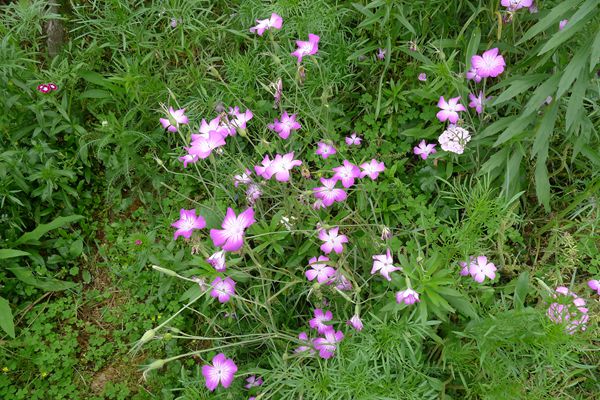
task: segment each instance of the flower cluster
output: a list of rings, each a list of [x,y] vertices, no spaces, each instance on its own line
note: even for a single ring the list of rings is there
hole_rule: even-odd
[[[452,152],[458,154],[463,154],[465,146],[471,139],[469,132],[465,129],[461,127],[454,125],[449,125],[447,129],[441,134],[438,140],[442,149],[446,151]]]
[[[588,308],[586,308],[586,301],[568,289],[568,287],[560,286],[556,288],[555,293],[551,296],[554,300],[550,305],[547,311],[547,315],[551,321],[557,324],[564,324],[566,332],[572,335],[578,330],[585,331],[587,327],[587,323],[589,319],[588,312]]]
[[[51,91],[55,91],[59,88],[53,83],[49,83],[47,84],[41,84],[37,86],[37,90],[40,92],[45,94],[50,92]]]

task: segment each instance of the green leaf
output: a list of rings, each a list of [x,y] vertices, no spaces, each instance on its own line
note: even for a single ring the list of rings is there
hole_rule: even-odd
[[[571,61],[564,70],[558,86],[556,97],[559,98],[567,91],[575,79],[578,77],[585,66],[587,57],[589,53],[591,46],[589,42],[588,44],[581,47],[574,56]]]
[[[82,254],[83,250],[83,242],[80,238],[71,243],[69,250],[69,255],[73,258],[79,257]]]
[[[476,27],[471,34],[471,37],[467,46],[465,57],[465,63],[467,71],[471,69],[471,60],[472,56],[476,54],[478,50],[480,42],[481,36],[481,32],[479,28],[480,27]]]
[[[525,33],[522,37],[516,44],[519,45],[531,39],[551,26],[556,25],[563,15],[569,10],[579,4],[583,0],[573,0],[569,1],[565,1],[560,3],[555,7],[543,18]]]
[[[81,99],[89,98],[92,99],[104,99],[113,98],[113,94],[111,94],[111,92],[105,90],[99,89],[89,89],[82,93],[79,97]]]
[[[596,66],[600,61],[600,29],[599,29],[592,45],[592,49],[590,57],[590,64],[589,73],[593,72]]]
[[[14,274],[16,278],[29,285],[48,291],[61,291],[73,288],[77,285],[72,282],[67,282],[52,278],[40,278],[33,276],[32,272],[28,269],[21,267],[11,267],[7,269]]]
[[[549,39],[538,53],[539,55],[556,48],[573,36],[579,31],[586,26],[587,20],[595,15],[592,10],[598,7],[598,0],[587,0],[569,20],[566,26],[563,30],[560,30]],[[567,2],[571,4],[575,2]]]
[[[536,195],[539,202],[543,205],[546,212],[550,212],[550,207],[549,203],[550,199],[550,186],[548,173],[547,168],[545,161],[547,154],[543,158],[538,156],[536,163],[535,173],[534,175],[535,179],[535,183]]]
[[[584,111],[583,103],[586,91],[588,87],[589,81],[586,71],[581,71],[580,75],[577,80],[572,90],[568,103],[565,119],[565,126],[568,131],[577,123],[580,123],[580,117]]]
[[[511,99],[516,96],[527,92],[528,89],[547,79],[549,77],[545,75],[539,75],[523,77],[519,77],[512,80],[512,84],[505,90],[493,101],[491,105],[495,106]]]
[[[412,36],[417,36],[417,34],[414,28],[405,17],[403,14],[402,10],[398,10],[400,11],[395,15],[399,22],[409,31],[414,35]]]
[[[560,78],[560,74],[556,74],[539,86],[534,92],[527,103],[523,112],[522,115],[530,114],[534,112],[538,109],[544,104],[547,97],[554,94]]]
[[[4,297],[0,297],[0,326],[11,338],[15,338],[14,324],[13,315],[9,303]]]
[[[512,117],[512,121],[504,131],[497,139],[493,146],[496,147],[506,142],[527,130],[532,121],[535,119],[535,115],[527,115],[523,114],[517,118]]]
[[[518,309],[523,308],[525,299],[527,295],[528,291],[529,281],[529,272],[524,270],[519,276],[516,283],[514,292],[513,303],[514,307]]]
[[[13,258],[15,257],[28,256],[31,254],[29,253],[24,251],[13,249],[0,249],[0,260],[3,259]]]
[[[547,109],[537,130],[536,129],[535,138],[531,151],[532,153],[532,157],[537,155],[543,152],[547,153],[549,144],[549,140],[553,132],[556,119],[558,112],[558,101],[554,100],[551,104]]]
[[[14,244],[19,244],[35,242],[39,240],[43,235],[50,231],[71,223],[85,218],[80,215],[71,215],[73,216],[62,217],[58,217],[49,223],[40,225],[30,232],[28,232],[21,236]]]

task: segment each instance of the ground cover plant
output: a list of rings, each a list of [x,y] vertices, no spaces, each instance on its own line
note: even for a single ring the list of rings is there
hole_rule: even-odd
[[[2,204],[0,318],[2,323],[0,393],[5,398],[326,399],[589,399],[599,394],[598,316],[600,288],[598,99],[600,60],[600,5],[593,0],[557,1],[506,0],[443,1],[135,1],[69,1],[50,8],[45,1],[20,1],[1,6],[3,108],[0,164]]]

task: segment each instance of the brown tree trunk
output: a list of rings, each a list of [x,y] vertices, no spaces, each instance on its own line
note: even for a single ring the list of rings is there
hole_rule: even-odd
[[[59,53],[64,41],[64,31],[63,26],[61,20],[57,19],[49,19],[46,24],[45,29],[46,27],[47,46],[49,58],[52,59]],[[59,15],[59,6],[57,3],[58,0],[48,0],[48,13]]]

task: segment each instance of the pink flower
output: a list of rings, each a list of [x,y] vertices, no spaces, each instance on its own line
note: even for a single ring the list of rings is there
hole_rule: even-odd
[[[253,205],[260,198],[262,194],[262,191],[258,185],[254,183],[250,183],[252,184],[249,184],[246,190],[246,200],[248,201],[249,205]]]
[[[308,34],[309,41],[303,41],[297,40],[296,43],[299,48],[290,54],[298,58],[298,64],[301,63],[304,56],[317,54],[318,50],[318,45],[320,37],[314,34]]]
[[[360,165],[362,171],[360,174],[360,179],[368,175],[372,180],[376,180],[381,172],[385,171],[385,166],[383,162],[379,162],[373,158],[370,162],[366,162]]]
[[[327,282],[336,274],[336,270],[328,265],[329,258],[325,256],[321,256],[317,257],[312,257],[309,261],[309,268],[305,273],[306,278],[310,281],[312,281],[316,278],[318,283],[322,284]]]
[[[263,383],[263,379],[259,377],[257,378],[254,374],[246,379],[247,384],[244,386],[246,389],[250,389],[253,387],[257,387],[262,385]]]
[[[467,110],[463,105],[459,103],[460,97],[451,98],[447,103],[443,96],[441,96],[438,102],[438,106],[441,110],[436,115],[438,119],[442,122],[449,121],[454,124],[458,121],[459,117],[458,111],[459,112]]]
[[[45,84],[41,84],[37,86],[37,90],[40,92],[45,94],[51,91],[51,89],[49,85]]]
[[[459,262],[459,264],[461,267],[460,275],[462,276],[466,276],[469,275],[469,267],[472,262],[473,262],[475,257],[471,256],[470,256],[468,262],[464,261]]]
[[[342,253],[344,249],[343,246],[344,243],[348,243],[348,239],[346,235],[338,235],[339,227],[335,227],[328,230],[323,229],[319,230],[318,234],[318,238],[324,242],[320,248],[325,254],[329,254],[333,251],[338,254]]]
[[[501,0],[501,5],[507,8],[508,11],[515,11],[521,8],[530,7],[532,6],[533,2],[533,0]]]
[[[405,289],[396,293],[396,300],[398,304],[399,304],[403,303],[407,305],[411,305],[415,303],[420,301],[419,298],[419,294],[415,291],[409,288]]]
[[[357,134],[355,133],[351,133],[353,134],[349,137],[346,137],[345,140],[346,144],[349,146],[353,145],[360,146],[362,139],[361,137],[357,136]]]
[[[600,281],[592,279],[588,281],[588,285],[592,290],[596,290],[598,295],[600,295]]]
[[[222,134],[216,131],[210,131],[209,133],[195,134],[191,135],[192,139],[190,148],[186,148],[190,156],[195,157],[193,156],[203,159],[207,158],[211,154],[213,150],[226,144],[224,138]],[[184,160],[184,166],[186,165]]]
[[[483,109],[485,102],[489,101],[490,97],[484,98],[483,92],[481,90],[478,95],[478,96],[473,95],[475,94],[470,93],[469,96],[470,102],[468,107],[475,108],[477,114],[481,114],[483,111]]]
[[[467,81],[468,80],[473,80],[478,83],[483,79],[478,73],[478,72],[475,68],[471,68],[466,74]]]
[[[424,73],[420,73],[418,76],[418,80],[422,82],[425,82],[427,79],[427,75]]]
[[[215,229],[210,229],[210,236],[215,246],[227,251],[237,251],[242,247],[245,230],[250,226],[255,223],[253,208],[248,208],[243,212],[236,216],[234,210],[228,207],[226,215],[222,224],[223,229],[219,230]]]
[[[345,188],[351,187],[354,183],[356,178],[359,178],[361,173],[360,169],[358,167],[347,160],[344,160],[342,166],[337,167],[333,168],[334,174],[332,179],[337,179],[341,180],[342,184]]]
[[[138,246],[142,245],[143,244],[142,240],[138,239],[136,240],[135,241],[135,245]]]
[[[277,107],[281,100],[282,92],[282,79],[278,79],[278,80],[275,84],[271,84],[273,85],[275,90],[273,95],[274,97],[274,108],[278,108]]]
[[[225,303],[229,301],[231,296],[233,296],[235,292],[235,287],[236,283],[231,278],[227,277],[224,280],[220,277],[216,277],[211,285],[212,289],[210,293],[210,297],[217,298],[220,303]]]
[[[239,107],[238,106],[229,109],[229,115],[233,117],[229,122],[236,129],[245,130],[246,128],[247,122],[253,118],[253,114],[251,110],[247,109],[244,113],[240,112]]]
[[[318,210],[322,208],[326,208],[327,207],[323,202],[321,199],[316,199],[312,206],[313,209]]]
[[[310,343],[308,336],[305,332],[301,332],[298,336],[299,340],[305,344],[296,348],[294,352],[297,353],[304,352],[308,351],[311,355],[312,354],[314,353],[314,349],[310,346],[308,346]]]
[[[449,125],[447,129],[439,136],[438,141],[440,143],[442,150],[452,152],[458,154],[463,154],[465,146],[471,139],[469,132],[463,128],[453,125]]]
[[[557,324],[565,324],[565,329],[568,334],[573,334],[578,330],[585,331],[587,327],[587,323],[589,319],[588,313],[588,309],[584,307],[586,303],[584,299],[580,298],[566,287],[561,286],[556,288],[556,292],[561,296],[553,295],[558,301],[551,304],[548,309],[547,314],[551,321]]]
[[[213,131],[217,132],[225,138],[231,134],[232,129],[226,125],[221,122],[221,116],[217,116],[212,120],[208,124],[205,119],[202,119],[200,128],[198,133],[206,135]],[[192,140],[195,136],[197,135],[192,135]]]
[[[559,21],[559,30],[563,30],[567,24],[568,22],[568,20],[566,19]]]
[[[528,7],[530,13],[533,14],[538,13],[538,11],[539,11],[537,6],[533,0],[531,6]]]
[[[269,176],[269,178],[275,175],[276,180],[280,182],[285,182],[289,181],[290,177],[290,172],[293,167],[302,165],[302,161],[298,160],[294,160],[294,152],[290,152],[282,156],[282,155],[277,154],[274,160],[270,164],[267,168],[263,176]]]
[[[401,270],[403,269],[393,265],[393,259],[389,248],[388,247],[386,254],[372,256],[373,260],[374,260],[371,272],[372,275],[378,272],[383,276],[386,280],[391,281],[390,273]]]
[[[189,163],[194,163],[200,158],[196,155],[194,155],[186,154],[186,155],[179,157],[179,161],[182,161],[184,165],[184,168],[186,168]]]
[[[244,172],[242,174],[234,175],[233,180],[234,178],[234,185],[236,188],[240,184],[248,184],[252,182],[251,175],[252,174],[251,170],[250,170],[246,168]]]
[[[385,49],[379,48],[378,50],[377,57],[379,60],[383,60],[385,59],[386,51]]]
[[[179,124],[188,124],[189,122],[188,117],[184,115],[185,109],[180,109],[175,111],[172,107],[169,107],[168,114],[168,118],[160,118],[159,120],[162,126],[170,132],[177,132]]]
[[[363,327],[364,327],[362,322],[360,318],[356,313],[351,319],[347,321],[347,325],[348,325],[352,326],[355,330],[360,331],[362,331]]]
[[[336,149],[332,146],[323,142],[319,142],[317,146],[319,146],[318,147],[315,153],[321,156],[325,159],[334,154],[336,154]]]
[[[328,359],[332,357],[337,347],[337,343],[341,342],[344,337],[343,333],[340,331],[335,331],[334,329],[330,329],[324,333],[325,338],[318,338],[314,340],[315,349],[319,351],[319,356],[324,359]]]
[[[469,272],[475,281],[480,283],[484,282],[485,278],[487,277],[492,280],[494,279],[496,275],[495,272],[497,269],[493,263],[489,263],[486,256],[479,256],[470,263]]]
[[[180,211],[180,219],[173,223],[171,226],[177,229],[174,234],[174,241],[180,236],[188,239],[190,238],[194,229],[202,229],[206,226],[206,222],[204,218],[200,215],[196,216],[195,209],[188,210],[182,209]]]
[[[477,55],[472,56],[471,61],[471,65],[477,70],[477,74],[483,78],[492,77],[496,77],[502,73],[506,64],[502,56],[498,54],[498,48],[492,48],[492,49],[485,51],[481,56]]]
[[[282,17],[275,13],[272,13],[270,18],[261,20],[256,19],[257,25],[249,29],[251,33],[256,33],[261,37],[265,31],[272,28],[280,30],[282,26]]]
[[[337,272],[333,279],[331,283],[335,284],[336,288],[342,291],[349,291],[353,288],[352,284],[348,278],[344,275],[338,272]]]
[[[270,167],[273,161],[271,160],[270,159],[268,155],[266,155],[263,159],[261,163],[263,165],[254,167],[256,174],[264,178],[265,179],[269,179],[273,176],[272,175]]]
[[[218,353],[212,360],[212,365],[204,365],[202,368],[202,374],[205,378],[205,382],[206,386],[211,392],[215,390],[220,383],[224,388],[228,388],[231,384],[238,369],[232,359],[228,359],[223,353]]]
[[[332,329],[331,325],[326,325],[324,322],[331,321],[333,317],[332,312],[328,310],[324,312],[322,309],[314,309],[314,315],[315,317],[309,321],[309,325],[312,329],[316,329],[319,334],[322,334]]]
[[[296,120],[296,114],[289,115],[285,110],[281,116],[281,122],[276,117],[273,124],[269,124],[268,128],[278,133],[281,138],[287,139],[292,131],[300,130],[301,126]]]
[[[437,145],[433,144],[427,144],[425,140],[422,140],[413,150],[414,154],[418,155],[424,160],[426,160],[430,154],[432,154],[436,153],[435,146]]]
[[[225,254],[224,250],[221,250],[213,254],[206,260],[216,271],[220,272],[224,272],[226,269],[226,265]]]

